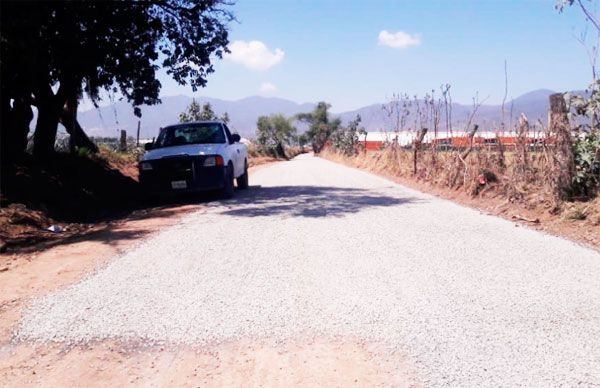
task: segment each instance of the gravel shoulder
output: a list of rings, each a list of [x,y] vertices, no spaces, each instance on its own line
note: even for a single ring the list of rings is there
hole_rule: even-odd
[[[103,269],[69,287],[34,300],[22,318],[14,337],[15,343],[35,343],[44,346],[96,347],[100,343],[143,343],[151,347],[196,349],[200,354],[233,342],[290,344],[301,339],[301,345],[321,340],[336,352],[353,341],[380,349],[360,364],[389,382],[402,375],[404,384],[434,386],[592,385],[600,383],[600,254],[566,240],[546,235],[410,189],[373,175],[304,154],[290,162],[274,164],[251,175],[253,188],[230,201],[211,203],[116,258]],[[386,367],[387,353],[403,361],[395,371]]]

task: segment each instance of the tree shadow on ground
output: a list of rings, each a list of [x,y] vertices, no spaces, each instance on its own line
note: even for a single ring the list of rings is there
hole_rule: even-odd
[[[203,193],[161,196],[150,198],[142,197],[130,208],[114,212],[108,217],[91,225],[82,225],[83,229],[73,230],[73,225],[69,225],[70,232],[55,234],[42,230],[20,241],[15,241],[11,246],[11,252],[28,253],[47,249],[54,246],[82,241],[99,241],[109,245],[115,245],[124,240],[135,240],[158,230],[144,224],[130,225],[125,231],[120,226],[123,221],[141,221],[164,218],[170,218],[197,209],[197,205],[206,204],[226,207],[219,213],[227,216],[248,217],[273,216],[313,218],[340,217],[373,208],[394,206],[421,201],[419,199],[405,196],[391,196],[378,191],[363,189],[320,186],[288,186],[270,187],[252,186],[247,190],[237,190],[233,199],[220,201],[218,193]]]
[[[242,217],[279,216],[317,218],[326,217],[339,217],[355,213],[372,208],[396,206],[420,201],[419,199],[405,196],[390,196],[377,191],[357,188],[351,188],[320,186],[284,186],[268,187],[254,186],[246,191],[237,191],[235,199],[225,202],[229,208],[220,213],[225,215]]]

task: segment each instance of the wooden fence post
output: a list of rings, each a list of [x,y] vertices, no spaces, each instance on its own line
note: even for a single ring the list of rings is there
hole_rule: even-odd
[[[126,131],[121,129],[120,134],[119,151],[122,152],[126,152],[127,150],[127,146]]]
[[[528,177],[528,148],[530,144],[528,136],[530,129],[527,117],[524,113],[521,113],[518,122],[519,122],[516,140],[516,151],[515,170],[517,173],[517,180],[523,181],[527,181]]]
[[[574,165],[573,144],[568,117],[568,112],[563,94],[558,93],[550,95],[549,129],[550,133],[554,140],[553,166],[551,179],[551,183],[556,201],[568,200],[572,192],[572,184],[575,171]]]

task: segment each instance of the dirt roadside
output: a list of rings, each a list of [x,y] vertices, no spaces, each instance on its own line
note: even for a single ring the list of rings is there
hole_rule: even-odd
[[[185,215],[203,205],[180,205],[149,212],[142,217],[128,219],[74,241],[27,254],[0,255],[0,381],[6,387],[40,386],[263,386],[344,386],[348,385],[371,386],[419,386],[414,370],[402,355],[388,353],[384,348],[353,338],[300,338],[284,342],[265,339],[256,341],[243,340],[202,349],[175,346],[160,348],[151,348],[111,341],[72,347],[61,344],[35,344],[14,342],[13,336],[23,311],[29,300],[73,284],[87,274],[107,264],[110,260],[152,234],[177,223]],[[268,164],[264,164],[251,168],[254,172]]]
[[[400,356],[387,353],[382,349],[355,339],[327,339],[320,338],[280,342],[265,340],[251,341],[243,340],[199,350],[187,348],[157,348],[143,349],[105,342],[85,347],[68,348],[58,345],[33,346],[27,345],[3,346],[0,350],[0,379],[6,387],[43,386],[203,386],[225,386],[229,387],[246,386],[393,386],[404,387],[420,385],[407,362]]]

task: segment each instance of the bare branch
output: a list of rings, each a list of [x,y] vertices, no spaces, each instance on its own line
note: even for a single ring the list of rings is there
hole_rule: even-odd
[[[508,79],[507,66],[507,62],[505,58],[504,65],[505,86],[504,98],[503,96],[503,98],[501,110],[502,112],[502,120],[501,124],[502,130],[504,130],[505,124],[505,105],[508,93]]]
[[[581,9],[591,23],[595,26],[598,31],[599,33],[600,31],[600,21],[593,15],[591,13],[584,5],[581,0],[577,0],[578,3]]]

